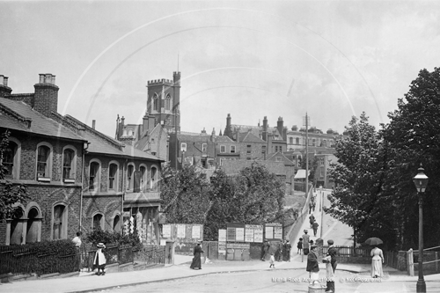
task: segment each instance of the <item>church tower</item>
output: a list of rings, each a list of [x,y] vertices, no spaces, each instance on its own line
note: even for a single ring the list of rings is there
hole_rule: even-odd
[[[164,79],[152,80],[148,81],[147,86],[148,90],[147,109],[148,116],[154,118],[154,127],[157,123],[161,123],[168,132],[173,132],[175,131],[180,132],[180,82],[181,76],[180,72],[173,72],[173,80]]]

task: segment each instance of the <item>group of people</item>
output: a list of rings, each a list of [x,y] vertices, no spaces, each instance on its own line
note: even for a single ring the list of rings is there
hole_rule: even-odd
[[[276,242],[274,251],[271,251],[271,246],[268,240],[265,240],[262,247],[261,256],[261,261],[265,261],[268,255],[270,255],[269,260],[270,260],[271,266],[269,267],[274,267],[274,262],[277,261],[286,261],[290,262],[290,258],[291,250],[292,247],[288,239],[283,242]]]
[[[326,263],[326,292],[331,293],[335,292],[335,282],[334,278],[335,272],[337,266],[337,262],[336,258],[337,252],[336,248],[333,246],[334,242],[333,240],[328,240],[327,242],[329,246],[328,247],[326,256],[322,259],[323,263]],[[309,274],[309,278],[312,280],[311,284],[319,283],[319,265],[317,252],[316,250],[317,246],[313,243],[310,248],[310,252],[308,254],[306,270]]]
[[[94,256],[93,263],[93,270],[98,269],[96,275],[101,276],[105,275],[106,257],[104,253],[104,250],[106,247],[104,243],[98,243],[97,245],[97,249]],[[77,258],[78,267],[78,271],[81,271],[82,259],[82,254],[81,250],[82,244],[81,235],[82,237],[82,233],[80,230],[72,240],[77,250],[78,260]]]

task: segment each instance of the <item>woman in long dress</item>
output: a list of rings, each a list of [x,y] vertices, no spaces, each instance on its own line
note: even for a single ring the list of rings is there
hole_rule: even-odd
[[[193,255],[194,255],[190,268],[193,269],[197,269],[195,268],[201,269],[201,253],[203,253],[203,251],[200,245],[200,243],[198,243],[194,248]]]
[[[384,263],[384,259],[382,250],[380,248],[376,247],[372,249],[370,255],[372,256],[371,275],[373,278],[382,277],[383,277],[383,274],[382,263]]]

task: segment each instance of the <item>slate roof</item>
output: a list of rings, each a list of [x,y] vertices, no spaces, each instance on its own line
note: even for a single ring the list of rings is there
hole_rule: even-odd
[[[270,154],[267,160],[275,161],[276,159],[274,158],[279,157],[281,157],[283,161],[284,164],[288,166],[289,165],[295,165],[288,157],[281,152],[275,152],[277,153]]]
[[[0,125],[5,128],[46,136],[56,137],[73,140],[85,141],[85,139],[68,128],[34,110],[27,104],[21,101],[16,101],[5,98],[0,98]],[[27,121],[30,121],[30,127],[27,127]]]
[[[160,159],[152,155],[137,149],[130,145],[126,145],[88,126],[80,121],[69,115],[66,115],[66,118],[73,121],[77,124],[83,127],[85,130],[82,135],[90,144],[87,151],[91,153],[96,153],[108,155],[112,155],[137,158],[156,160],[159,161]]]
[[[238,175],[241,169],[251,166],[255,161],[247,160],[223,160],[221,168],[228,175],[232,176],[234,175]],[[267,168],[269,172],[279,176],[285,176],[285,170],[283,162],[266,161],[260,161],[260,160],[256,163],[263,165]]]
[[[257,136],[255,136],[252,132],[249,132],[245,133],[239,133],[239,142],[243,142],[258,143],[266,143],[266,142]]]

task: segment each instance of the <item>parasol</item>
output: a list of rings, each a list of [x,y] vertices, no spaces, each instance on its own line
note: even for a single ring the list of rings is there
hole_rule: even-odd
[[[383,241],[379,238],[375,237],[371,237],[367,239],[364,243],[368,245],[374,246],[376,245],[383,244]]]

